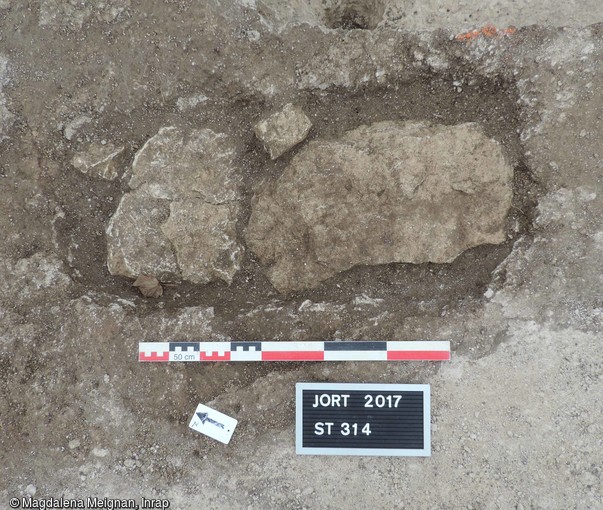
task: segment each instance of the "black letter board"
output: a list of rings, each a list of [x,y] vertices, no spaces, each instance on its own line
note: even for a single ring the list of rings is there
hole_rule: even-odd
[[[431,456],[430,405],[430,385],[319,383],[296,383],[296,453],[312,455],[362,455],[385,456]]]

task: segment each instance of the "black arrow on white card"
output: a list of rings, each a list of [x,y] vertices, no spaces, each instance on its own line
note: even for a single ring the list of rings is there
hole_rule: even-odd
[[[197,416],[200,420],[202,424],[209,423],[214,425],[220,428],[225,429],[225,428],[224,424],[218,422],[210,418],[209,417],[208,413],[204,413],[198,412],[196,414]]]

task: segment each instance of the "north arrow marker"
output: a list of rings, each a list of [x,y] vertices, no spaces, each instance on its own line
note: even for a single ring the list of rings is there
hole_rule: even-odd
[[[196,409],[189,424],[190,428],[196,431],[219,441],[225,444],[228,444],[238,423],[236,419],[219,412],[200,403]],[[214,426],[205,426],[209,424]]]
[[[210,418],[208,413],[203,413],[197,412],[196,414],[197,416],[200,420],[203,425],[206,421],[209,423],[214,425],[223,429],[225,429],[225,427],[223,424],[216,421]]]

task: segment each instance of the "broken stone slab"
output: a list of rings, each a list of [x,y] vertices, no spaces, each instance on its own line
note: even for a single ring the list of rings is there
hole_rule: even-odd
[[[110,274],[119,275],[135,278],[142,274],[153,275],[161,281],[176,281],[180,279],[180,270],[171,243],[163,234],[161,226],[169,216],[169,201],[155,198],[143,192],[134,191],[124,194],[116,211],[110,220],[107,231],[108,253],[107,263]]]
[[[183,278],[196,283],[206,283],[220,279],[230,283],[240,266],[243,250],[237,238],[236,227],[239,205],[241,174],[235,160],[237,149],[233,141],[225,135],[206,129],[186,131],[176,127],[164,127],[145,144],[135,156],[129,183],[132,190],[124,195],[107,228],[108,268],[112,274],[135,278],[142,274],[155,276],[161,281],[178,281]]]
[[[147,192],[156,198],[168,199],[199,198],[206,202],[218,204],[236,200],[240,198],[241,175],[235,162],[236,146],[226,134],[215,132],[209,129],[194,130],[189,132],[177,127],[164,127],[141,148],[134,158],[129,186],[134,189],[146,186]]]
[[[505,240],[505,218],[511,205],[513,169],[506,162],[499,144],[486,136],[477,124],[469,123],[455,126],[433,125],[415,122],[387,122],[360,127],[333,141],[314,141],[297,154],[279,178],[264,188],[254,199],[246,236],[247,244],[265,265],[272,284],[281,292],[310,288],[340,272],[356,266],[393,263],[449,263],[465,250],[483,244],[499,244]]]
[[[282,108],[282,109],[256,124],[255,131],[257,138],[261,140],[265,149],[269,153],[272,160],[276,159],[306,138],[312,125],[311,121],[304,113],[300,107],[289,103]]]
[[[209,204],[198,199],[173,200],[170,205],[170,217],[161,227],[164,234],[171,242],[174,247],[183,278],[192,282],[205,284],[213,280],[220,279],[230,283],[241,265],[243,249],[237,241],[236,222],[239,208],[237,203]]]
[[[118,169],[119,156],[123,154],[124,150],[124,146],[116,146],[111,143],[104,144],[91,144],[83,151],[76,153],[72,159],[71,164],[82,173],[107,180],[113,180],[117,178],[119,174]]]

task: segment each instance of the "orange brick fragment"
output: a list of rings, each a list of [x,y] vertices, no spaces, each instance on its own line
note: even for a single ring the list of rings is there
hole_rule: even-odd
[[[472,30],[472,31],[460,34],[455,37],[455,40],[460,41],[464,41],[468,42],[482,36],[489,38],[497,36],[503,36],[510,35],[516,32],[516,27],[509,27],[499,30],[493,25],[493,24],[489,23],[480,29]]]

